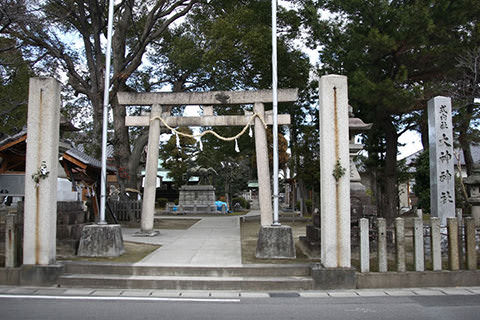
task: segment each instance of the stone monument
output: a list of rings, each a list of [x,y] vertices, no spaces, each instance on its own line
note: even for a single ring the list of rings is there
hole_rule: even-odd
[[[180,187],[179,196],[178,213],[203,213],[214,214],[216,213],[215,196],[215,188],[211,185],[185,185]]]
[[[448,217],[455,217],[454,159],[453,154],[453,143],[451,99],[447,97],[438,96],[428,101],[429,148],[430,166],[430,182],[431,212],[432,216],[440,218],[440,222],[442,226],[446,226]]]

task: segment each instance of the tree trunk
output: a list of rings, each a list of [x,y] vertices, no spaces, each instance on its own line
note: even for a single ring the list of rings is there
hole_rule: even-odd
[[[394,219],[398,216],[398,200],[397,169],[398,138],[395,126],[393,124],[390,119],[385,125],[386,150],[383,182],[384,190],[381,212],[386,219],[388,224],[393,224]]]
[[[128,166],[128,173],[129,171],[128,179],[126,183],[126,187],[135,189],[139,190],[140,186],[138,182],[138,170],[140,166],[140,162],[144,149],[147,144],[148,140],[148,131],[145,131],[140,137],[135,140],[134,146],[129,159]]]

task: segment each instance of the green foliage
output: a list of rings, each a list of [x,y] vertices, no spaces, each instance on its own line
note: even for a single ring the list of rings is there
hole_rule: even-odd
[[[24,60],[21,52],[16,46],[14,40],[0,37],[0,133],[7,134],[13,134],[19,131],[26,125],[28,92],[29,79],[33,74],[28,63]]]
[[[373,123],[373,127],[365,136],[365,146],[369,156],[365,166],[377,179],[376,193],[380,212],[386,212],[392,219],[396,211],[397,184],[399,174],[396,162],[398,150],[398,137],[403,131],[419,127],[417,111],[426,108],[426,101],[433,96],[442,94],[443,82],[452,81],[452,76],[455,72],[455,57],[465,48],[478,46],[479,37],[478,20],[480,13],[480,4],[471,0],[413,1],[400,1],[378,0],[371,1],[313,0],[301,0],[300,12],[307,32],[308,45],[314,48],[322,48],[319,52],[322,64],[318,71],[318,75],[335,73],[348,76],[349,88],[349,103],[353,106],[355,114],[368,123]],[[321,19],[322,10],[328,10],[334,15],[331,20]]]
[[[179,148],[177,145],[177,140],[176,135],[172,135],[168,141],[162,146],[159,153],[160,157],[164,162],[163,163],[164,168],[170,170],[169,175],[174,180],[174,185],[178,188],[187,183],[186,178],[186,173],[188,169],[194,166],[194,159],[197,152],[195,145],[195,139],[179,135]],[[179,128],[178,131],[192,135],[192,131],[188,128]]]
[[[414,175],[415,180],[415,184],[413,187],[413,191],[418,198],[418,202],[417,204],[418,208],[423,209],[423,212],[430,212],[430,175],[429,158],[429,154],[428,149],[419,155],[415,163],[416,171]]]
[[[242,208],[246,209],[250,209],[250,204],[247,200],[242,197],[236,197],[232,199],[233,208],[234,207],[236,206],[234,205],[238,203]]]
[[[166,204],[167,204],[168,200],[167,198],[159,198],[155,201],[157,202],[157,206],[161,208],[165,208]]]

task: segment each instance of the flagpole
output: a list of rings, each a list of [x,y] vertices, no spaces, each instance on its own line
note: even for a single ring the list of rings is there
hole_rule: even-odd
[[[277,86],[278,86],[277,73],[277,19],[276,15],[277,11],[277,0],[272,0],[272,81],[273,103],[273,151],[273,225],[280,226],[279,219],[278,204],[279,197],[278,172],[279,168],[278,159],[278,103]]]
[[[107,155],[106,151],[107,145],[107,137],[108,115],[109,96],[110,80],[111,49],[113,22],[114,0],[109,0],[108,20],[107,39],[105,74],[104,96],[103,109],[103,117],[102,140],[101,178],[100,211],[100,219],[98,224],[107,224],[105,217],[106,186],[106,165]]]

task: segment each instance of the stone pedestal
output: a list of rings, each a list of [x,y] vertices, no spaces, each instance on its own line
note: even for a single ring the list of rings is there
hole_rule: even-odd
[[[215,188],[210,185],[185,185],[180,188],[179,192],[179,196],[178,213],[207,213],[212,214],[216,213],[215,196]]]
[[[282,225],[283,226],[262,226],[259,233],[256,252],[256,257],[262,259],[293,259],[296,257],[295,244],[291,227]]]
[[[121,255],[125,252],[123,244],[123,240],[120,225],[88,225],[83,228],[78,251],[78,256],[91,257],[117,257]]]

